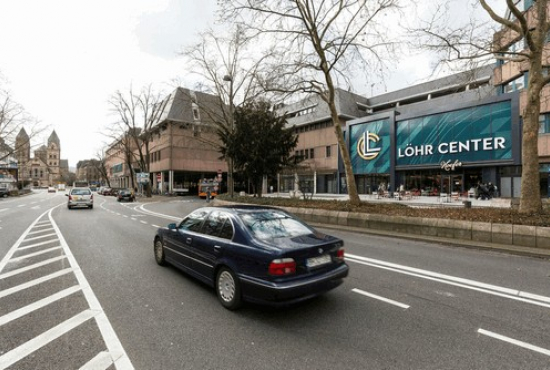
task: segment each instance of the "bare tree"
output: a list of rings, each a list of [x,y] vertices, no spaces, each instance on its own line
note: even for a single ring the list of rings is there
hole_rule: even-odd
[[[255,59],[252,51],[253,45],[250,45],[250,38],[245,35],[240,24],[224,32],[218,32],[211,29],[199,34],[199,42],[184,49],[182,55],[188,59],[188,72],[197,75],[202,82],[195,88],[200,91],[219,96],[218,104],[212,104],[211,100],[207,104],[197,103],[202,112],[208,116],[208,120],[215,125],[215,129],[220,141],[211,141],[207,143],[218,149],[220,153],[224,152],[223,143],[234,134],[235,123],[234,118],[235,107],[245,102],[254,100],[262,93],[254,82],[255,77],[267,54]],[[233,172],[233,157],[221,155],[226,160],[228,168],[228,187],[231,198],[233,195],[234,183]]]
[[[440,62],[445,63],[460,61],[475,63],[486,61],[490,57],[510,64],[510,68],[516,68],[520,71],[529,71],[526,90],[522,97],[526,99],[521,114],[523,121],[522,144],[522,169],[520,207],[522,213],[539,213],[543,207],[540,192],[540,182],[538,146],[539,117],[541,109],[541,97],[548,88],[544,89],[550,82],[550,76],[547,72],[549,66],[547,36],[550,29],[550,20],[548,16],[549,0],[538,0],[526,11],[517,7],[524,2],[506,0],[501,9],[496,9],[485,0],[472,0],[474,12],[481,7],[494,23],[489,25],[471,15],[467,21],[457,24],[448,20],[453,16],[447,13],[452,2],[446,2],[434,12],[431,18],[415,29],[414,35],[426,36],[417,39],[423,47],[440,53]]]
[[[118,121],[108,129],[106,135],[121,145],[124,152],[125,159],[130,171],[132,187],[135,187],[135,177],[134,164],[137,164],[141,172],[149,173],[150,163],[150,148],[152,127],[154,124],[154,109],[160,100],[160,94],[154,93],[150,85],[138,92],[134,92],[131,87],[127,93],[119,91],[112,95],[109,101],[113,113],[118,117]],[[150,181],[149,185],[145,187],[146,195],[151,196]]]
[[[92,162],[95,167],[100,175],[100,177],[106,181],[108,187],[111,187],[108,170],[106,166],[106,161],[104,153],[102,151],[98,151],[96,154],[96,161]]]
[[[324,1],[294,0],[239,0],[222,3],[222,13],[226,19],[239,19],[248,26],[248,31],[272,42],[270,47],[276,57],[271,60],[271,67],[262,76],[263,87],[269,91],[276,91],[287,94],[306,93],[317,93],[329,107],[340,152],[344,165],[349,199],[352,204],[358,204],[360,200],[357,190],[351,162],[335,101],[335,89],[341,85],[351,86],[351,71],[357,71],[352,62],[360,63],[367,71],[380,70],[393,46],[389,39],[391,25],[384,16],[398,9],[398,0],[346,0]]]
[[[46,130],[37,120],[29,115],[21,105],[13,100],[12,95],[8,90],[0,89],[0,140],[6,144],[5,149],[9,148],[9,150],[2,150],[0,153],[0,161],[14,154],[19,149],[16,145],[16,137],[21,130],[25,127],[28,137],[28,142],[19,142],[20,145],[30,145],[30,140]],[[0,83],[3,81],[0,75]]]

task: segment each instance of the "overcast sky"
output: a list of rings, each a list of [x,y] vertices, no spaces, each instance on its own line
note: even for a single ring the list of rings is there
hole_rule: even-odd
[[[0,73],[8,83],[7,89],[11,91],[13,99],[24,107],[27,112],[49,127],[47,134],[38,145],[45,144],[51,130],[55,129],[61,141],[61,157],[68,160],[72,168],[80,160],[94,158],[108,140],[101,133],[102,129],[116,118],[109,114],[108,98],[117,90],[128,91],[131,85],[136,90],[149,84],[168,93],[174,88],[173,80],[185,81],[182,58],[176,53],[196,40],[196,34],[214,22],[215,0],[97,0],[93,1],[71,0],[0,0]],[[431,73],[429,62],[422,57],[405,56],[405,60],[398,63],[399,69],[387,84],[367,82],[355,87],[357,93],[368,94],[394,90],[418,82]]]
[[[168,84],[175,78],[182,78],[182,60],[176,53],[185,45],[193,41],[195,34],[214,20],[215,0],[99,0],[91,1],[69,0],[1,0],[0,5],[0,72],[7,81],[14,100],[24,106],[26,111],[50,127],[48,134],[55,128],[61,143],[61,155],[73,168],[79,160],[93,158],[106,140],[100,133],[102,127],[115,119],[108,114],[107,99],[117,90],[128,91],[130,85],[139,88],[150,83],[171,90]]]

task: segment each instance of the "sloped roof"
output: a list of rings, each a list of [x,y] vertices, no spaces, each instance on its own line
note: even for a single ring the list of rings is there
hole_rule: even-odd
[[[24,128],[21,128],[21,129],[16,137],[16,139],[29,139],[29,137]]]
[[[48,140],[48,145],[53,142],[54,143],[58,145],[56,146],[60,146],[60,141],[58,136],[55,131],[54,129]]]

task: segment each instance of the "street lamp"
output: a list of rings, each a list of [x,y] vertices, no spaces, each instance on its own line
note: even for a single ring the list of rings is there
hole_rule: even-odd
[[[229,83],[229,121],[230,135],[233,135],[234,131],[234,117],[233,88],[233,78],[229,75],[225,75],[222,80]],[[230,197],[233,198],[234,196],[234,190],[233,167],[233,159],[230,155],[228,158],[228,185]]]

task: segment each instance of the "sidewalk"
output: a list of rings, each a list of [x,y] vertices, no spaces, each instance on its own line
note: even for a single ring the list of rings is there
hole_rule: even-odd
[[[472,207],[486,207],[511,208],[511,199],[507,198],[493,198],[489,200],[484,200],[472,198],[460,197],[457,199],[453,199],[449,196],[417,196],[408,198],[400,197],[386,198],[375,195],[360,194],[361,201],[388,203],[397,203],[420,207],[465,207],[464,201],[470,201]],[[312,199],[339,200],[348,200],[348,194],[315,194]],[[264,194],[261,196],[270,197],[290,197],[289,193],[272,193],[268,194]]]

